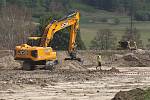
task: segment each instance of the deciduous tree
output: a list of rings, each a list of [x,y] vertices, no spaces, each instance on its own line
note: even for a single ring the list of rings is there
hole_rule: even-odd
[[[112,30],[106,29],[102,30],[99,30],[94,38],[91,42],[91,46],[90,47],[91,49],[102,50],[114,49],[115,47],[115,43],[116,39],[111,31]]]
[[[135,41],[137,45],[137,46],[142,48],[143,46],[141,38],[141,36],[138,29],[134,28],[135,29],[131,29],[133,30],[131,31],[132,30],[127,28],[123,36],[122,37],[122,41],[132,41],[130,42]]]
[[[21,8],[15,5],[8,5],[10,6],[3,7],[0,12],[0,46],[1,44],[0,48],[12,49],[18,44],[24,43],[26,41],[26,37],[33,32],[34,28],[34,26],[31,19],[32,19],[32,17],[29,9],[23,8]]]

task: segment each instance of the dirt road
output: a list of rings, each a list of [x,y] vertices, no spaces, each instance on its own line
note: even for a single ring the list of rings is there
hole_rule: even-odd
[[[142,67],[138,68],[139,67],[133,68],[129,68],[125,67],[127,68],[118,68],[123,72],[119,73],[108,73],[110,74],[96,72],[92,73],[93,72],[82,72],[74,73],[70,74],[69,72],[54,72],[44,71],[40,70],[40,72],[38,71],[29,72],[21,71],[7,71],[7,76],[3,75],[5,71],[1,72],[0,79],[1,88],[0,93],[0,98],[3,99],[9,100],[13,99],[22,100],[110,100],[115,94],[116,93],[121,90],[127,90],[139,87],[142,88],[150,86],[150,69]]]
[[[0,58],[1,59],[0,66],[1,70],[0,71],[0,99],[5,100],[15,100],[13,99],[20,100],[111,100],[111,98],[113,98],[116,93],[120,91],[133,89],[138,87],[141,88],[145,88],[150,87],[150,68],[148,67],[122,67],[118,65],[120,67],[115,67],[121,72],[119,72],[108,70],[112,67],[104,67],[102,68],[106,70],[100,71],[94,71],[95,67],[92,63],[94,58],[95,58],[92,52],[92,54],[87,53],[82,55],[85,58],[87,62],[81,66],[82,64],[75,62],[61,62],[61,63],[56,70],[52,71],[40,70],[39,69],[32,71],[23,71],[18,69],[19,64],[16,62],[12,61],[12,57],[7,57],[8,55],[4,57]],[[114,65],[121,62],[120,59],[118,62],[114,64]]]

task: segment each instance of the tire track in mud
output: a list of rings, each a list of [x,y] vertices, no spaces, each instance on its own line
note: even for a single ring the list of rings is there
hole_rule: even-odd
[[[129,68],[125,68],[125,71],[120,68],[121,73],[110,73],[94,71],[88,72],[89,71],[84,72],[64,71],[65,70],[60,71],[56,71],[52,72],[48,71],[38,70],[30,72],[26,71],[8,71],[8,74],[13,75],[16,77],[28,79],[32,79],[34,82],[34,78],[37,79],[44,79],[48,80],[53,78],[57,80],[54,84],[52,84],[48,83],[48,85],[44,87],[40,88],[40,85],[36,84],[25,84],[24,87],[26,87],[22,90],[14,90],[14,94],[9,94],[8,92],[4,91],[5,92],[0,92],[0,97],[2,97],[6,99],[14,97],[15,98],[24,98],[24,96],[27,96],[26,100],[27,99],[36,100],[40,100],[41,98],[46,99],[46,98],[51,100],[55,99],[60,100],[60,98],[63,100],[79,99],[86,100],[99,100],[99,98],[103,98],[103,100],[110,100],[115,94],[116,93],[121,90],[127,90],[139,87],[142,88],[147,87],[145,86],[150,86],[150,73],[148,68],[143,68],[143,70],[139,70],[139,68],[134,68],[137,69],[133,71]],[[90,74],[94,75],[91,79],[83,81],[80,80],[68,81],[64,79],[61,79],[61,81],[58,81],[57,78],[68,77],[73,77],[72,75],[76,76],[77,75],[82,76],[82,74],[86,76],[90,76]],[[96,80],[92,80],[92,78],[96,78]],[[1,76],[4,72],[0,74],[0,78]],[[61,74],[58,77],[57,74]],[[102,77],[98,77],[99,74]]]
[[[0,99],[7,99],[5,100],[14,99],[22,99],[39,100],[43,99],[52,100],[64,100],[70,100],[74,99],[85,100],[98,100],[103,97],[103,100],[110,100],[115,94],[116,93],[121,90],[127,90],[139,87],[142,88],[146,87],[150,87],[150,69],[146,67],[132,67],[134,68],[127,67],[117,68],[120,72],[118,73],[109,71],[110,67],[108,69],[100,71],[96,70],[93,69],[95,69],[94,65],[91,65],[94,64],[88,61],[92,60],[92,56],[90,60],[87,59],[87,63],[91,64],[90,66],[81,66],[79,63],[75,62],[69,62],[71,63],[65,62],[62,67],[62,69],[57,69],[53,71],[39,70],[30,71],[14,70],[0,70]],[[67,64],[71,64],[68,70],[64,68]],[[105,69],[105,65],[104,68],[102,69]],[[90,70],[88,69],[93,68]],[[83,69],[85,70],[80,70]]]

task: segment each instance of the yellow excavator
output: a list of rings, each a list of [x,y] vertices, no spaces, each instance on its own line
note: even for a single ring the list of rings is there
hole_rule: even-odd
[[[18,46],[16,46],[15,51],[15,60],[22,60],[23,62],[23,67],[22,65],[23,70],[30,70],[34,69],[34,66],[37,65],[42,65],[46,66],[43,68],[51,70],[53,66],[58,63],[57,57],[56,55],[56,51],[55,51],[50,47],[48,47],[48,45],[51,41],[52,40],[54,35],[56,32],[61,30],[70,26],[71,28],[70,32],[70,37],[68,51],[70,57],[69,58],[65,58],[65,60],[76,60],[81,61],[81,59],[76,57],[76,53],[75,49],[76,45],[75,43],[77,32],[78,28],[79,30],[79,25],[80,15],[79,11],[74,11],[74,12],[63,18],[59,20],[55,20],[50,23],[45,29],[43,35],[42,33],[42,37],[29,37],[30,41],[31,39],[30,43],[24,44],[22,44]],[[33,41],[35,41],[38,40],[40,41],[40,43],[32,42]]]

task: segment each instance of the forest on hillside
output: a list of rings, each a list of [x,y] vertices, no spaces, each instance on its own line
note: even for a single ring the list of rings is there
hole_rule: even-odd
[[[79,9],[87,11],[89,11],[94,8],[95,9],[99,9],[104,10],[121,13],[128,14],[130,14],[131,6],[132,5],[134,9],[135,17],[138,20],[150,20],[149,15],[150,17],[150,11],[149,13],[150,7],[150,0],[1,0],[0,3],[0,7],[14,4],[18,5],[21,7],[26,7],[31,9],[33,13],[33,17],[35,18],[39,18],[40,16],[47,15],[51,13],[57,13],[66,12],[73,9]]]
[[[101,10],[109,12],[114,12],[118,14],[119,15],[123,15],[127,16],[131,14],[131,10],[133,11],[134,19],[138,21],[150,21],[150,1],[148,0],[0,0],[0,19],[1,23],[0,28],[0,38],[1,48],[7,48],[11,49],[15,47],[17,43],[18,44],[23,43],[26,41],[26,37],[30,36],[31,33],[35,33],[39,34],[43,33],[44,29],[51,19],[58,19],[65,15],[71,11],[77,9],[84,12],[88,13],[89,12],[96,12],[99,10]],[[60,44],[60,43],[56,43],[58,39],[57,39],[58,37],[60,42],[60,38],[64,40],[67,38],[63,38],[68,36],[68,30],[63,30],[57,33],[63,33],[63,35],[55,35],[56,39],[54,39],[55,43],[56,44]],[[79,31],[77,40],[77,44],[78,44],[80,49],[85,49],[85,47],[80,35],[80,31]],[[65,48],[63,48],[64,46],[56,47],[58,48],[54,47],[52,48],[59,49],[66,49],[67,45],[65,45]],[[120,20],[116,18],[115,20],[116,26],[118,22],[119,24]],[[61,42],[63,46],[64,45],[69,43],[66,43],[69,41],[63,41],[65,42]],[[106,20],[108,19],[101,19],[103,23],[108,21]],[[110,33],[109,30],[107,33],[113,34],[110,29]],[[7,40],[11,42],[6,44]],[[51,43],[54,45],[54,42]],[[112,46],[109,47],[112,48]],[[99,32],[102,33],[104,32]]]

